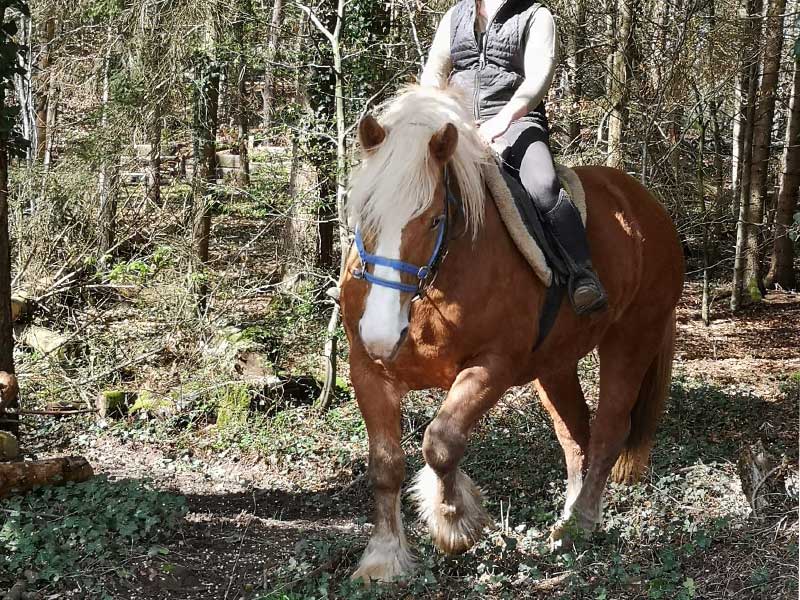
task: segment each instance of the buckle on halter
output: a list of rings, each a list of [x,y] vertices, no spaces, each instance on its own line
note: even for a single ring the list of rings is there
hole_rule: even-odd
[[[423,265],[425,266],[420,267],[418,271],[417,276],[420,281],[426,281],[431,273],[431,268],[427,265]]]

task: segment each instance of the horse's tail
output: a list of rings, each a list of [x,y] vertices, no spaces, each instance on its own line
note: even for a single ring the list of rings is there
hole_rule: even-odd
[[[614,481],[622,483],[632,483],[639,480],[648,464],[657,426],[669,395],[675,342],[675,315],[674,311],[668,322],[662,345],[646,372],[635,404],[631,413],[631,429],[623,449],[613,469],[611,476]]]

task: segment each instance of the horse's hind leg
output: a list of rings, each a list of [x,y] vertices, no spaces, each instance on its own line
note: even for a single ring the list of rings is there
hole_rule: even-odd
[[[547,374],[535,382],[542,403],[549,413],[553,421],[556,434],[564,452],[567,471],[567,487],[563,518],[568,519],[571,514],[571,509],[581,490],[590,436],[589,431],[590,415],[577,374],[577,364],[558,373]]]
[[[448,554],[460,553],[467,550],[480,538],[483,528],[491,522],[482,505],[482,495],[479,489],[458,466],[464,454],[469,433],[477,422],[497,401],[510,384],[509,372],[500,361],[485,359],[466,368],[457,377],[436,417],[427,428],[423,442],[423,454],[427,464],[416,477],[412,493],[417,502],[421,517],[427,524],[433,541],[439,549]]]
[[[401,401],[405,391],[397,385],[385,379],[382,372],[375,368],[370,361],[355,361],[351,359],[351,376],[357,400],[367,428],[369,439],[369,461],[368,472],[375,499],[374,528],[370,539],[352,579],[362,579],[368,584],[371,579],[389,581],[408,574],[414,566],[404,533],[400,508],[400,491],[405,475],[405,456],[400,444],[401,430]]]
[[[599,347],[600,363],[600,391],[597,411],[591,427],[589,450],[589,465],[580,493],[572,508],[572,516],[583,530],[590,531],[600,523],[602,498],[607,480],[627,442],[635,436],[642,448],[646,445],[648,456],[652,436],[669,387],[674,325],[675,320],[635,331],[620,329],[609,333]],[[550,537],[557,548],[569,531],[562,525],[558,525]],[[635,431],[631,429],[633,408],[636,407],[634,425]],[[639,462],[647,459],[639,452]],[[646,466],[640,463],[638,470]]]

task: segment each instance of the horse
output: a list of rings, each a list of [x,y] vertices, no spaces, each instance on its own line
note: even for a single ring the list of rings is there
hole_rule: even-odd
[[[342,322],[350,344],[350,377],[369,437],[368,475],[374,497],[374,529],[352,579],[388,581],[408,575],[415,564],[405,536],[401,513],[401,488],[405,478],[405,456],[401,444],[401,399],[410,390],[438,388],[448,391],[442,405],[424,432],[422,451],[426,464],[414,479],[411,494],[437,548],[452,555],[472,548],[490,521],[483,505],[482,491],[459,467],[472,429],[510,387],[533,383],[551,419],[567,465],[566,503],[549,537],[554,550],[571,545],[570,531],[590,532],[600,524],[602,497],[607,480],[637,481],[648,464],[656,426],[669,393],[675,336],[675,308],[683,287],[684,261],[676,230],[666,210],[642,184],[624,172],[600,165],[575,168],[587,197],[587,233],[593,264],[609,296],[606,310],[579,318],[567,301],[562,302],[548,336],[536,344],[547,290],[513,243],[488,192],[481,168],[490,156],[458,91],[410,86],[357,124],[361,161],[351,178],[347,206],[348,223],[357,230],[356,243],[348,254],[339,287]],[[578,361],[597,348],[600,366],[599,398],[592,422],[577,374]]]

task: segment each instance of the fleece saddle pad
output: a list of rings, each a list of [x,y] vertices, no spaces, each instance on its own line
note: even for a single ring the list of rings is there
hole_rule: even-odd
[[[495,159],[484,163],[484,178],[502,219],[516,246],[527,261],[535,273],[547,287],[554,282],[554,270],[559,273],[567,272],[538,211],[527,193],[517,180],[502,168]],[[556,170],[562,186],[576,205],[585,226],[586,220],[586,202],[584,188],[574,170],[556,163]]]

